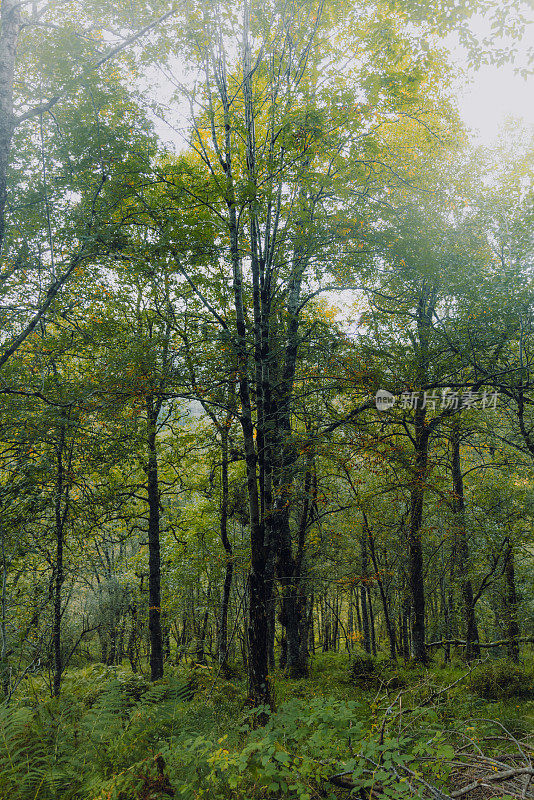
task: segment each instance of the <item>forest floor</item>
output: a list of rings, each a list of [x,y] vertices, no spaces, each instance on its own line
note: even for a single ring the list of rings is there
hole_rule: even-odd
[[[412,795],[433,800],[479,800],[486,797],[534,798],[534,695],[534,659],[528,658],[518,667],[503,659],[489,659],[470,667],[459,662],[445,665],[437,658],[427,669],[362,657],[355,676],[350,677],[355,655],[318,652],[313,658],[309,678],[291,681],[276,670],[272,677],[277,705],[266,726],[255,725],[255,714],[245,707],[246,685],[243,673],[237,670],[233,679],[225,680],[213,669],[196,666],[169,667],[165,679],[154,684],[131,672],[129,666],[112,667],[96,664],[67,670],[60,698],[50,698],[44,676],[32,675],[24,681],[8,707],[0,707],[0,800],[160,800],[167,797],[218,800],[251,800],[286,797],[310,800],[317,798],[386,797],[401,800]]]

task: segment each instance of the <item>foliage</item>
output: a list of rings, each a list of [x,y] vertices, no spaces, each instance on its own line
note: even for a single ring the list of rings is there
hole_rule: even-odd
[[[472,692],[487,700],[499,700],[517,697],[528,699],[534,698],[534,684],[532,675],[527,672],[524,667],[505,659],[487,661],[474,669],[469,678],[469,687]]]
[[[349,678],[351,682],[364,684],[375,677],[376,670],[374,660],[370,654],[362,650],[356,650],[351,654],[352,658],[352,661]]]

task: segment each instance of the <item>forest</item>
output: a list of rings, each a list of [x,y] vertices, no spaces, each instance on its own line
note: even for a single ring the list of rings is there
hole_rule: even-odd
[[[193,0],[187,3],[164,0],[0,0],[0,800],[277,800],[534,798],[534,130],[525,119],[509,119],[490,144],[475,136],[462,117],[458,97],[469,76],[488,66],[532,76],[532,6],[529,0]]]

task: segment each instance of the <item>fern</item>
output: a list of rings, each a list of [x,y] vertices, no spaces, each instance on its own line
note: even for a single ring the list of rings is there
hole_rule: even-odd
[[[51,718],[40,709],[34,712],[26,708],[8,708],[2,707],[0,713],[0,796],[5,797],[38,800],[55,800],[59,798],[66,800],[78,797],[80,766],[76,758],[73,745],[68,734],[69,725],[62,725],[61,714],[53,720],[54,724],[50,724]]]

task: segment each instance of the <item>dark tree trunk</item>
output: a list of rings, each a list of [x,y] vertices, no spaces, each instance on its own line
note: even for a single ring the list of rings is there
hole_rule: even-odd
[[[441,607],[442,624],[440,627],[440,634],[444,640],[448,642],[452,637],[450,619],[450,612],[451,610],[448,601],[444,575],[440,577],[440,583]],[[446,663],[450,661],[450,644],[446,644],[444,647],[444,659]]]
[[[518,640],[520,633],[518,618],[518,600],[515,581],[515,576],[514,557],[512,545],[509,541],[506,546],[504,567],[505,585],[505,605],[507,625],[506,633],[510,643],[508,646],[508,657],[515,663],[519,663],[519,645]]]
[[[411,626],[411,640],[412,656],[416,662],[425,664],[427,660],[425,645],[425,602],[423,553],[421,533],[426,482],[428,478],[428,459],[430,426],[426,417],[427,407],[417,396],[414,414],[414,471],[410,493],[410,521],[408,533],[408,581],[412,609]],[[416,314],[418,341],[417,385],[421,391],[428,383],[430,364],[429,340],[436,299],[436,291],[424,283],[422,287]]]
[[[412,608],[412,622],[411,626],[412,648],[412,655],[415,661],[426,664],[425,633],[425,604],[423,558],[421,532],[424,498],[424,483],[426,479],[428,455],[428,431],[425,409],[415,408],[415,445],[416,449],[415,468],[415,475],[411,490],[410,511],[410,523],[408,543],[409,547],[408,569],[409,575],[409,585]]]
[[[368,607],[367,583],[368,577],[367,544],[367,534],[363,529],[360,536],[361,573],[360,597],[361,605],[361,618],[363,633],[363,648],[368,653],[372,653],[370,626]]]
[[[161,614],[161,575],[160,552],[160,502],[158,480],[158,465],[156,445],[157,433],[157,420],[162,403],[160,399],[155,399],[153,395],[147,395],[146,400],[147,426],[147,488],[149,512],[148,533],[149,563],[149,629],[151,682],[163,678],[163,656]]]
[[[338,652],[339,646],[340,631],[339,618],[339,600],[337,594],[334,599],[333,614],[333,629],[332,636],[333,648],[335,652]]]
[[[278,508],[275,513],[275,527],[278,549],[277,571],[282,591],[282,603],[279,620],[285,630],[285,642],[284,667],[291,677],[298,677],[300,654],[300,610],[297,596],[298,590],[298,578],[296,574],[296,564],[293,556],[289,518],[289,500],[283,492],[277,503]]]
[[[360,587],[361,619],[362,623],[363,641],[362,640],[363,647],[366,652],[371,653],[371,646],[370,627],[367,600],[367,591],[366,586],[362,584]]]
[[[308,626],[309,630],[308,649],[308,653],[315,654],[315,633],[314,616],[315,600],[313,592],[310,597],[309,616],[309,622]]]
[[[308,650],[307,646],[308,626],[306,611],[306,583],[303,577],[305,543],[310,505],[311,473],[311,457],[309,457],[304,482],[304,500],[299,522],[296,555],[293,559],[289,521],[289,497],[285,502],[284,519],[278,528],[281,534],[280,554],[278,564],[278,569],[283,590],[283,602],[280,620],[285,627],[284,669],[286,668],[290,678],[302,678],[308,676]]]
[[[170,661],[171,651],[170,626],[166,625],[162,627],[162,634],[163,652],[164,660]],[[119,664],[120,662],[120,656],[119,658]]]
[[[396,660],[396,640],[394,623],[390,613],[389,605],[382,579],[380,573],[376,552],[375,541],[366,516],[364,512],[364,520],[365,530],[367,534],[369,543],[369,548],[378,586],[383,608],[384,616],[390,647],[390,655],[392,660]]]
[[[126,649],[126,653],[132,669],[132,673],[137,673],[139,669],[139,640],[137,614],[137,605],[134,601],[130,606],[131,622],[131,628]]]
[[[61,633],[63,609],[62,604],[62,591],[64,580],[64,565],[63,561],[64,545],[64,529],[69,507],[68,484],[65,489],[65,466],[64,461],[67,420],[65,414],[62,414],[56,452],[56,481],[54,507],[56,551],[54,569],[52,646],[54,667],[53,672],[53,696],[59,696],[61,688],[61,682],[63,669],[61,641]]]
[[[221,503],[220,536],[226,557],[225,574],[220,607],[219,624],[217,640],[217,651],[218,661],[224,674],[228,672],[228,617],[233,575],[233,549],[228,537],[228,501],[229,495],[228,472],[228,425],[221,432],[222,461],[221,472]]]
[[[197,643],[196,654],[196,662],[199,664],[206,664],[205,653],[205,647],[204,645],[206,636],[209,614],[208,609],[206,609],[204,613],[202,625],[199,634]]]
[[[359,593],[359,588],[354,593],[354,606],[356,614],[357,626],[358,633],[362,640],[363,641],[364,636],[362,619],[360,610]]]
[[[347,631],[349,636],[352,642],[354,635],[354,620],[353,595],[353,591],[352,586],[349,590],[348,608],[347,617]]]
[[[372,595],[370,587],[368,585],[367,591],[369,614],[370,629],[371,643],[371,647],[372,655],[376,656],[377,652],[376,637],[375,625],[374,612],[372,601]]]
[[[272,593],[271,606],[268,612],[268,662],[270,669],[276,666],[275,652],[276,622],[276,596]]]
[[[475,613],[475,605],[472,584],[469,576],[470,568],[470,557],[465,514],[465,505],[463,479],[461,465],[459,420],[454,420],[451,439],[452,449],[452,460],[453,500],[452,509],[455,516],[455,540],[458,563],[457,567],[460,571],[460,584],[466,643],[465,658],[469,661],[480,657],[479,636]]]

